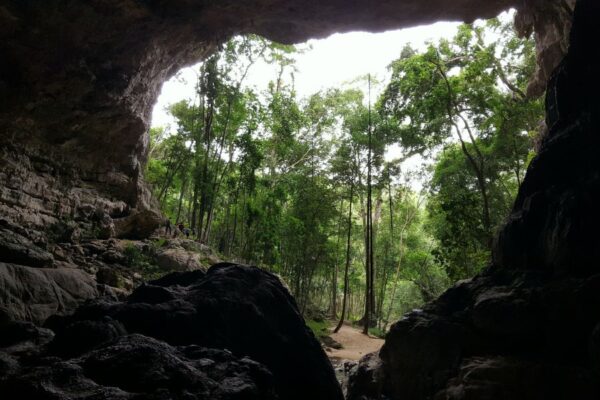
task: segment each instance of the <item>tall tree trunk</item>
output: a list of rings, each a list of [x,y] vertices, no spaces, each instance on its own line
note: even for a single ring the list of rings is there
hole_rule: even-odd
[[[354,189],[354,180],[352,179],[350,191],[349,209],[348,213],[347,230],[346,260],[344,272],[344,291],[343,295],[341,316],[337,326],[334,330],[334,333],[337,333],[341,328],[344,322],[344,319],[346,315],[347,304],[347,300],[349,288],[349,272],[350,262],[351,244],[352,222],[352,209]]]
[[[198,200],[198,183],[195,179],[194,184],[192,199],[192,201],[193,207],[192,205],[191,224],[191,228],[192,230],[196,230],[197,235],[198,235],[197,228],[197,222]]]
[[[403,246],[404,233],[408,228],[411,224],[419,209],[421,205],[421,200],[419,199],[414,210],[412,212],[408,212],[405,217],[405,221],[399,234],[399,249],[400,251],[397,263],[395,278],[389,305],[384,323],[384,330],[386,329],[390,319],[391,313],[395,299],[395,296],[400,276],[402,261],[404,255]]]
[[[184,194],[186,190],[187,183],[187,179],[185,179],[182,183],[182,185],[178,202],[178,208],[176,216],[176,221],[178,221],[180,220],[181,212],[183,201]]]
[[[338,224],[337,240],[336,247],[336,259],[335,264],[333,270],[333,274],[331,286],[332,291],[331,294],[331,305],[330,309],[331,313],[331,316],[334,320],[337,316],[337,290],[339,262],[339,248],[342,232],[342,228],[343,218],[342,214],[343,206],[343,197],[340,201],[340,216]]]
[[[479,190],[482,197],[482,223],[484,227],[488,248],[491,248],[493,238],[491,230],[491,224],[489,200],[485,180],[485,159],[477,144],[473,133],[467,120],[461,113],[456,103],[455,96],[445,71],[440,63],[432,61],[445,82],[448,96],[446,108],[449,120],[454,127],[460,140],[462,152],[467,158],[475,173]],[[469,151],[463,138],[461,130],[455,119],[456,117],[462,121],[470,139],[478,160]]]
[[[365,311],[363,333],[368,335],[368,331],[371,324],[372,309],[373,305],[372,303],[373,273],[373,252],[372,247],[373,243],[372,238],[372,142],[371,119],[370,88],[370,74],[368,78],[369,91],[368,130],[368,146],[367,177],[367,235],[366,258],[366,272]]]

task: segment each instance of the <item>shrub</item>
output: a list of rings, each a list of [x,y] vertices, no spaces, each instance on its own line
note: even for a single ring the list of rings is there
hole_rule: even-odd
[[[125,246],[124,253],[127,266],[139,272],[145,280],[151,280],[159,278],[166,273],[154,264],[152,258],[142,252],[138,247],[131,243],[129,243]]]

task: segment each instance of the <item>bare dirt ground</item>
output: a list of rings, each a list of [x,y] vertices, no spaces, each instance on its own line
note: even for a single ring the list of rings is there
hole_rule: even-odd
[[[344,324],[338,333],[331,333],[330,336],[336,341],[343,345],[343,349],[338,350],[334,349],[327,352],[328,356],[333,359],[344,360],[352,360],[356,361],[366,354],[377,351],[382,347],[384,340],[378,338],[370,335],[368,336],[364,335],[360,330]]]

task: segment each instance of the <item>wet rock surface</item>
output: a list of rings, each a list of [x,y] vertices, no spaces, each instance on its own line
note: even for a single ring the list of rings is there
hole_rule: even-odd
[[[140,287],[124,303],[108,299],[97,299],[81,307],[71,316],[50,318],[46,324],[47,328],[38,328],[31,324],[4,321],[0,337],[0,368],[8,372],[0,380],[0,397],[43,398],[54,393],[66,399],[152,398],[171,399],[342,399],[341,391],[327,357],[311,331],[306,327],[293,299],[276,277],[257,268],[223,263],[212,267],[208,272],[196,271],[175,273]]]

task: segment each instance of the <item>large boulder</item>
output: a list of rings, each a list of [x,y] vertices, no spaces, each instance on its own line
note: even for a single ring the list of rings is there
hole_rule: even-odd
[[[367,356],[359,363],[359,367],[349,376],[348,399],[434,399],[438,400],[499,399],[597,399],[600,395],[597,370],[600,304],[600,275],[585,278],[557,279],[539,272],[509,272],[498,269],[490,269],[481,276],[451,288],[436,301],[407,315],[391,326],[380,354]]]
[[[165,242],[165,244],[155,252],[154,261],[158,267],[166,271],[189,271],[201,269],[205,270],[212,265],[222,262],[211,248],[203,244],[191,240],[183,239],[172,239]]]
[[[138,239],[143,239],[147,238],[158,228],[164,223],[164,217],[158,212],[150,209],[144,210],[136,210],[134,208],[128,216],[116,219],[113,219],[114,229],[114,235],[119,238]]]
[[[460,367],[458,377],[450,380],[447,387],[435,395],[435,400],[465,400],[472,399],[503,400],[507,399],[516,400],[575,399],[587,399],[591,400],[597,398],[597,393],[594,382],[596,378],[589,370],[576,366],[561,365],[550,362],[525,360],[506,357],[477,357],[464,360]]]
[[[232,400],[236,399],[259,400],[275,400],[272,374],[262,365],[247,358],[236,357],[227,351],[191,346],[174,347],[152,338],[134,334],[121,336],[77,358],[46,357],[32,364],[27,358],[14,357],[10,349],[0,349],[0,370],[4,364],[6,373],[0,377],[0,398],[104,400],[147,399]]]
[[[158,266],[167,271],[190,271],[204,268],[200,261],[199,253],[190,252],[182,248],[170,248],[158,252],[155,257]]]
[[[0,262],[12,263],[36,267],[41,267],[52,266],[54,259],[53,255],[41,248],[25,237],[15,232],[4,229],[0,229]]]
[[[88,303],[77,310],[72,317],[55,318],[47,324],[57,332],[55,351],[62,354],[69,353],[70,340],[64,340],[65,337],[94,337],[99,339],[77,344],[80,353],[105,340],[109,340],[121,325],[127,332],[141,334],[177,346],[198,346],[230,350],[237,357],[248,357],[263,364],[273,373],[275,389],[280,398],[294,400],[306,399],[325,400],[342,399],[342,394],[331,365],[319,343],[304,322],[292,297],[276,276],[254,267],[223,263],[211,267],[206,274],[200,270],[196,271],[175,273],[136,289],[126,302],[117,302],[101,299]],[[109,333],[103,335],[98,333],[98,324],[107,324]]]
[[[84,271],[73,268],[60,268],[52,269],[27,267],[19,265],[0,263],[0,313],[7,315],[13,319],[42,323],[49,317],[53,315],[59,315],[73,312],[83,301],[99,296],[94,278]]]

